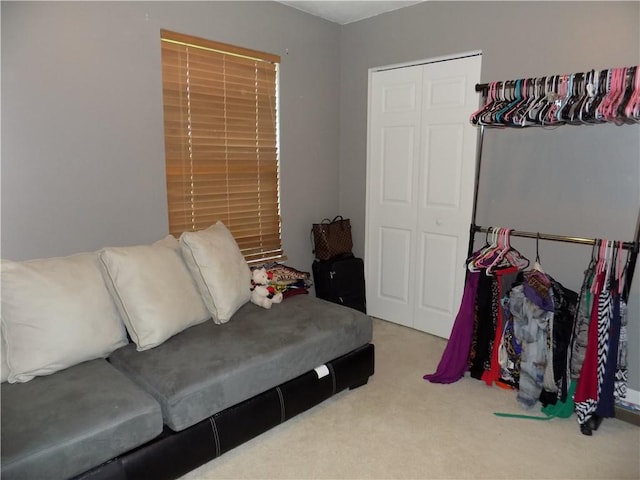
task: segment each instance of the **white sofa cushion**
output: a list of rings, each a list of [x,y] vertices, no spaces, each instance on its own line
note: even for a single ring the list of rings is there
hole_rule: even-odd
[[[2,280],[2,327],[5,340],[10,383],[29,381],[36,376],[47,375],[85,361],[107,356],[116,349],[128,343],[124,326],[103,280],[96,253],[84,253],[76,255],[19,262],[3,261],[1,266]]]
[[[195,280],[205,304],[216,324],[226,323],[236,311],[250,299],[251,274],[249,267],[232,235],[223,223],[219,221],[205,230],[194,232],[184,232],[179,239],[185,261]]]
[[[210,318],[196,286],[182,258],[178,242],[174,237],[170,236],[152,245],[105,248],[100,254],[106,284],[113,297],[130,336],[140,351],[152,348],[185,329]]]

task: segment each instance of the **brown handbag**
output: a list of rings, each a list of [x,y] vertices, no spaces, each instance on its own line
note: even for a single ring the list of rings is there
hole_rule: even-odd
[[[315,257],[320,260],[326,260],[344,254],[351,253],[353,245],[351,233],[350,219],[345,219],[341,216],[336,216],[333,220],[325,219],[319,224],[313,224],[312,229]]]

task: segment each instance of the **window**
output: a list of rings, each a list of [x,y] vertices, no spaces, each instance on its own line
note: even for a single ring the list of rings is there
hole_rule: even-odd
[[[176,236],[185,231],[201,230],[220,220],[230,229],[248,263],[283,258],[279,204],[279,168],[277,142],[277,87],[279,56],[273,55],[162,30],[161,37],[167,194],[170,232]]]

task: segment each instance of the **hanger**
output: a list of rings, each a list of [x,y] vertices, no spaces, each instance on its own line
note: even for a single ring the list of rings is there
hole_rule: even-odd
[[[511,229],[503,229],[503,237],[502,248],[499,252],[498,255],[492,262],[486,270],[486,274],[490,275],[494,272],[495,268],[512,266],[519,268],[526,268],[529,264],[529,260],[524,257],[514,248],[510,245],[510,235]]]
[[[500,108],[502,101],[499,96],[499,88],[500,82],[490,82],[485,105],[471,116],[471,122],[476,125],[496,126],[492,115]]]
[[[578,88],[581,82],[582,74],[580,73],[575,73],[568,76],[566,87],[566,91],[563,102],[556,115],[558,121],[565,124],[570,118],[571,110],[576,102],[579,100],[578,92]]]
[[[601,123],[602,119],[601,106],[606,100],[610,86],[610,70],[604,70],[600,72],[598,88],[598,94],[593,100],[588,118],[589,123]]]
[[[560,120],[559,115],[568,95],[568,76],[566,75],[555,76],[554,89],[553,96],[549,98],[550,102],[549,107],[546,111],[542,120],[543,124],[552,125],[557,125],[562,123]]]
[[[505,256],[508,260],[510,265],[514,266],[521,270],[523,270],[529,267],[530,263],[529,259],[525,257],[516,249],[511,245]]]
[[[629,89],[628,86],[628,77],[629,67],[623,67],[617,70],[619,70],[616,86],[616,95],[612,101],[609,110],[609,120],[619,126],[623,125],[625,122],[621,113],[621,109],[627,101]]]
[[[522,119],[529,103],[532,99],[530,92],[530,88],[532,81],[532,79],[525,78],[518,81],[521,83],[517,86],[517,101],[515,101],[511,109],[505,113],[504,118],[506,123],[511,126],[522,126]]]
[[[483,120],[485,120],[488,125],[496,126],[500,126],[502,125],[498,119],[497,120],[496,114],[502,110],[505,106],[509,100],[507,98],[507,82],[497,82],[495,93],[496,95],[495,100],[490,111],[483,116]],[[502,87],[500,88],[498,87],[498,83]]]
[[[571,120],[571,113],[575,108],[575,104],[581,99],[579,92],[582,83],[583,73],[575,73],[570,75],[568,83],[568,89],[566,99],[558,114],[560,120],[566,123]]]
[[[486,239],[486,243],[467,264],[469,271],[476,272],[483,268],[480,264],[482,257],[488,253],[491,249],[497,247],[497,239],[495,234],[495,230],[492,226],[487,229]],[[489,234],[491,234],[491,241],[489,244]]]
[[[473,266],[471,264],[485,249],[489,247],[490,243],[489,242],[489,235],[491,232],[490,226],[485,233],[485,244],[479,249],[471,254],[471,256],[464,262],[469,270],[470,271],[475,271]]]
[[[634,85],[634,91],[631,99],[629,103],[625,109],[625,113],[626,117],[637,123],[640,122],[640,66],[635,66]]]
[[[555,113],[561,104],[561,97],[560,90],[561,76],[556,75],[556,76],[551,77],[550,85],[546,92],[546,99],[547,103],[539,113],[538,118],[539,123],[543,126],[548,125],[553,125],[557,124],[555,117]]]
[[[476,272],[486,268],[490,265],[490,261],[494,259],[501,247],[500,242],[500,236],[502,228],[490,227],[492,238],[491,243],[482,248],[478,253],[468,264],[469,271]],[[487,232],[488,237],[489,232]]]
[[[605,281],[605,288],[609,288],[611,277],[614,261],[613,262],[614,245],[615,241],[609,241],[607,242],[605,258],[606,257]]]
[[[590,106],[598,92],[598,82],[595,80],[599,77],[599,73],[593,70],[587,73],[587,77],[585,80],[585,100],[582,104],[579,112],[578,113],[578,117],[581,123],[587,123],[587,118]]]
[[[541,77],[536,79],[535,86],[535,99],[531,102],[523,120],[525,122],[529,125],[539,125],[537,117],[539,112],[544,106],[546,102],[546,77]]]
[[[610,70],[607,94],[605,96],[599,106],[598,111],[603,121],[610,122],[616,122],[616,115],[619,104],[623,95],[623,88],[626,75],[626,68],[615,68]]]
[[[623,268],[622,275],[623,278],[627,277],[628,273],[628,269],[632,260],[632,249],[628,249],[626,257],[625,264]],[[629,288],[631,283],[629,278],[626,278],[624,284],[622,288],[622,298],[626,301],[628,300],[629,292]]]
[[[607,252],[609,241],[605,239],[603,240],[599,240],[598,258],[597,260],[595,272],[596,273],[593,283],[592,281],[591,292],[594,294],[598,292],[598,290],[606,284],[605,279],[607,264]]]
[[[573,85],[572,85],[574,96],[572,97],[573,101],[565,115],[565,121],[570,124],[574,125],[578,125],[583,123],[580,117],[580,113],[584,105],[590,98],[587,89],[588,82],[590,81],[593,71],[580,74],[576,74]]]
[[[522,88],[522,95],[523,99],[517,107],[510,117],[513,125],[522,127],[527,126],[526,115],[532,103],[536,98],[536,83],[537,79],[530,78],[524,80]]]
[[[539,245],[540,235],[539,231],[536,235],[536,255],[533,267],[533,269],[542,272],[540,273],[544,273],[543,268],[542,270],[541,265],[539,253]]]
[[[637,67],[631,67],[627,69],[624,81],[624,91],[616,113],[616,116],[620,124],[633,124],[637,122],[630,116],[626,114],[628,105],[637,94],[636,85],[636,75]]]
[[[484,112],[490,108],[493,101],[493,96],[494,86],[496,82],[490,82],[488,87],[487,94],[485,99],[485,103],[482,107],[477,110],[470,116],[470,120],[473,125],[481,124],[480,121],[481,117],[484,113]]]
[[[503,125],[511,125],[508,115],[520,102],[522,98],[520,92],[522,80],[518,78],[515,82],[514,86],[510,88],[510,92],[512,95],[507,104],[500,111],[496,113],[496,121]]]
[[[617,272],[617,290],[618,296],[622,294],[623,287],[622,283],[622,265],[623,243],[622,241],[617,241],[617,249],[615,252],[615,257],[616,261],[615,272]]]
[[[632,68],[633,72],[633,76],[629,82],[631,86],[631,94],[626,104],[625,103],[623,114],[628,123],[637,123],[639,118],[634,118],[634,111],[640,100],[640,68],[637,66]]]
[[[510,247],[509,242],[509,235],[510,229],[504,228],[506,229],[501,229],[500,236],[501,240],[498,243],[500,247],[498,251],[496,256],[490,260],[490,264],[486,267],[486,274],[490,276],[493,272],[493,269],[501,264],[504,256]]]
[[[604,70],[602,71],[596,71],[594,75],[592,86],[594,92],[583,113],[582,120],[586,123],[599,123],[599,121],[596,117],[598,106],[606,94],[608,74],[608,70]]]

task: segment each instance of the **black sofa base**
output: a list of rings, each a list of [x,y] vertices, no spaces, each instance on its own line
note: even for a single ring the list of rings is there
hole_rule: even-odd
[[[311,371],[216,414],[183,431],[174,432],[166,427],[160,436],[148,443],[78,476],[73,480],[123,480],[146,479],[160,480],[177,478],[232,449],[320,403],[343,390],[356,388],[365,384],[374,372],[374,344],[369,344],[325,364],[330,374],[318,379],[317,371]]]

